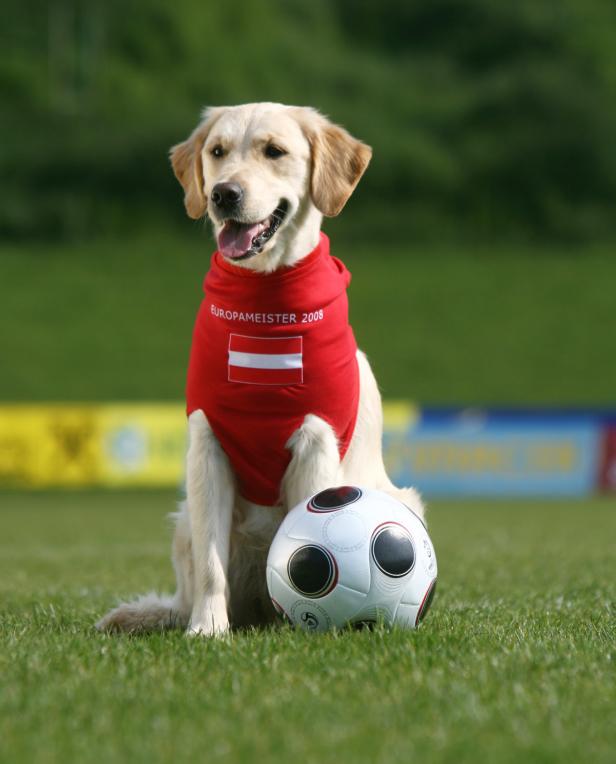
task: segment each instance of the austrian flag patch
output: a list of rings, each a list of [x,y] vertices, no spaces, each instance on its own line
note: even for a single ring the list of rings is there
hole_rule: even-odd
[[[303,345],[301,336],[285,337],[259,337],[247,336],[231,333],[229,337],[228,366],[228,380],[232,382],[267,385],[284,385],[301,384],[303,380]]]

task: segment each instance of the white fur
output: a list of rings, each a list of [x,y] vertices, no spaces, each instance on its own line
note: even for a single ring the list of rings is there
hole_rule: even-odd
[[[309,413],[287,444],[292,457],[281,484],[281,506],[263,507],[247,501],[238,494],[232,469],[202,410],[193,412],[189,418],[189,446],[187,460],[187,497],[175,517],[176,527],[172,553],[178,588],[173,598],[150,594],[114,608],[96,625],[100,630],[135,632],[184,627],[189,635],[220,636],[231,627],[256,625],[270,621],[275,616],[266,591],[265,561],[270,543],[285,513],[302,499],[335,484],[356,484],[381,489],[400,499],[423,519],[424,507],[415,489],[394,487],[387,475],[382,459],[382,406],[377,384],[365,354],[357,352],[361,391],[354,435],[341,464],[333,428],[317,416]],[[246,267],[267,272],[283,264],[294,264],[311,250],[318,239],[322,216],[311,200],[309,188],[310,154],[307,138],[302,145],[301,131],[289,127],[297,110],[264,103],[215,111],[217,132],[211,130],[204,151],[223,135],[227,142],[250,147],[251,132],[289,129],[285,145],[296,147],[297,160],[289,172],[294,177],[268,177],[268,183],[275,186],[267,205],[271,206],[282,194],[294,200],[294,211],[264,252],[246,263]],[[250,179],[261,170],[253,155],[243,161],[239,153],[225,169],[226,177]],[[256,189],[268,188],[261,177],[253,180]],[[205,175],[205,191],[216,180]]]
[[[209,635],[225,632],[229,626],[226,603],[231,523],[236,493],[233,474],[228,460],[216,438],[203,412],[199,410],[192,413],[189,418],[189,445],[187,461],[187,507],[191,532],[193,564],[193,597],[189,633]]]

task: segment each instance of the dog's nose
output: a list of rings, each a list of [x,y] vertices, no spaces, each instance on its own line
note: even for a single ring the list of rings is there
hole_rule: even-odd
[[[217,183],[213,188],[211,195],[212,202],[222,210],[229,210],[235,207],[241,202],[243,195],[243,189],[237,183],[229,182]]]

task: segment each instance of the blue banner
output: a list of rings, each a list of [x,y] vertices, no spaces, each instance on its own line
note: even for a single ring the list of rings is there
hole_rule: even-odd
[[[413,485],[426,496],[580,496],[597,491],[602,455],[602,434],[606,417],[589,412],[477,411],[423,410],[404,423],[400,421],[385,428],[384,443],[387,468],[395,484]]]

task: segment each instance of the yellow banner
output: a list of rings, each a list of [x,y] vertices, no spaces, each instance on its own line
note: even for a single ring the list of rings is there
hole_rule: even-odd
[[[51,487],[129,486],[167,487],[179,485],[183,479],[187,431],[184,404],[172,403],[144,404],[0,404],[0,486],[43,488]],[[393,403],[385,407],[385,426],[395,429],[407,427],[416,415],[416,410],[407,403]]]
[[[186,438],[186,420],[183,405],[173,404],[45,405],[0,405],[0,484],[7,486],[42,487],[65,486],[121,486],[125,485],[166,486],[176,485],[182,480]]]

